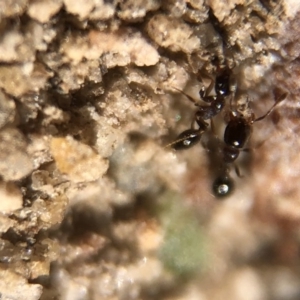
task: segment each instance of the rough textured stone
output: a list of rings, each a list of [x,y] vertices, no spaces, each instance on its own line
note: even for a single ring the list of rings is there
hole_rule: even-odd
[[[2,299],[127,299],[197,300],[214,299],[298,299],[299,292],[299,250],[300,190],[298,186],[300,165],[299,154],[299,55],[299,0],[270,1],[218,0],[113,1],[99,0],[1,0],[0,5],[0,237],[0,291]],[[221,203],[214,196],[210,188],[221,165],[224,128],[231,110],[240,109],[245,118],[263,116],[285,90],[290,94],[265,120],[253,123],[253,131],[246,148],[252,148],[251,154],[242,152],[236,163],[243,175],[239,179],[232,164],[228,174],[235,180],[235,191]],[[195,113],[199,105],[211,105],[201,101],[198,90],[207,90],[225,65],[229,68],[232,83],[236,83],[235,93],[225,99],[225,107],[201,138],[201,142],[188,150],[174,152],[171,146],[180,132],[195,126]]]
[[[76,182],[94,181],[100,179],[103,174],[107,171],[108,167],[108,162],[100,156],[96,154],[94,150],[88,146],[81,143],[75,140],[70,137],[64,138],[53,138],[50,145],[51,151],[56,163],[56,165],[59,171],[64,174],[67,174],[70,179]]]

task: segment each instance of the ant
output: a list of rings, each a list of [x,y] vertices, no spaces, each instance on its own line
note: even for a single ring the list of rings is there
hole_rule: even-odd
[[[179,135],[175,141],[167,146],[172,146],[176,150],[182,150],[187,149],[193,146],[199,142],[203,133],[207,130],[209,125],[206,121],[211,119],[222,111],[225,105],[225,101],[226,97],[230,95],[232,91],[230,87],[231,86],[230,81],[230,70],[226,67],[221,68],[219,65],[217,68],[218,73],[214,81],[212,78],[209,86],[205,91],[204,87],[200,89],[199,93],[200,99],[209,105],[202,105],[198,103],[198,101],[193,98],[179,89],[173,88],[178,91],[185,96],[198,107],[197,111],[195,113],[193,121],[190,129],[184,131]],[[210,93],[214,87],[216,95],[211,96]],[[194,127],[194,122],[197,122],[198,127],[196,130]]]
[[[252,128],[253,124],[264,119],[269,116],[276,106],[283,101],[287,97],[288,93],[284,93],[277,97],[276,101],[268,111],[263,115],[261,117],[255,118],[255,116],[252,112],[250,118],[246,119],[242,114],[236,111],[232,111],[230,115],[230,119],[225,129],[224,134],[224,143],[222,151],[222,158],[223,164],[221,172],[221,175],[217,177],[213,184],[213,191],[216,197],[224,197],[230,194],[233,189],[234,184],[232,180],[229,175],[229,168],[230,164],[234,163],[239,156],[241,151],[247,151],[244,147],[250,137],[252,132]],[[237,167],[236,172],[239,177],[241,176]]]

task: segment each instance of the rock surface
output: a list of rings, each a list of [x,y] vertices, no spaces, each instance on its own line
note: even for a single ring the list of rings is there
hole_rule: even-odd
[[[299,29],[300,3],[293,0],[270,1],[220,0],[113,1],[95,0],[9,0],[0,2],[0,299],[50,300],[137,299],[187,300],[226,299],[238,300],[281,299],[295,300],[300,298],[299,246],[300,189],[297,183],[300,177],[299,138]],[[231,110],[238,108],[247,117],[262,117],[285,91],[289,96],[263,121],[254,123],[250,143],[245,147],[254,149],[249,153],[242,153],[237,163],[242,175],[237,177],[233,167],[230,173],[235,182],[235,191],[221,202],[212,193],[212,183],[220,166],[220,155],[225,125]],[[224,64],[228,67],[235,87],[231,87],[232,100],[226,101],[224,110],[215,118],[199,144],[186,151],[173,151],[171,146],[178,134],[191,126],[198,105],[203,105],[199,97],[199,89],[207,89]],[[192,96],[194,100],[189,101],[184,93]]]

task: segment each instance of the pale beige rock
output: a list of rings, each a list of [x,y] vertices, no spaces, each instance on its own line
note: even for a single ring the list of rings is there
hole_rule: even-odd
[[[14,200],[0,190],[0,207],[9,203],[8,216],[0,213],[0,238],[0,266],[23,275],[26,280],[6,274],[0,278],[0,292],[4,299],[36,299],[41,297],[28,295],[28,279],[45,280],[49,273],[49,262],[54,261],[50,276],[52,296],[47,295],[48,286],[40,299],[138,300],[145,298],[176,300],[240,299],[292,299],[299,295],[299,271],[292,267],[299,261],[299,229],[300,207],[298,182],[300,177],[299,148],[299,17],[289,23],[300,7],[296,0],[269,1],[265,0],[166,0],[162,1],[120,0],[0,0],[0,86],[5,96],[0,92],[0,174],[2,181],[18,180],[18,197]],[[173,88],[184,91],[198,100],[200,88],[209,86],[209,80],[199,80],[197,71],[205,69],[213,77],[217,74],[214,55],[229,64],[238,88],[237,95],[231,100],[234,107],[240,95],[251,98],[251,108],[259,118],[273,103],[273,97],[262,97],[264,93],[272,93],[272,85],[285,86],[292,96],[263,122],[255,122],[250,146],[255,148],[245,163],[236,162],[245,177],[236,178],[233,166],[230,173],[235,177],[236,188],[232,196],[221,202],[213,198],[211,187],[215,175],[208,162],[210,143],[206,150],[200,144],[187,151],[176,152],[166,146],[182,131],[190,128],[197,107]],[[167,276],[162,261],[156,256],[164,239],[165,223],[171,220],[156,221],[160,212],[154,209],[162,191],[175,190],[182,194],[177,202],[190,206],[201,225],[195,235],[209,249],[201,272],[182,282],[170,271]],[[215,125],[219,139],[223,141],[223,117],[221,113]],[[208,14],[209,8],[221,23],[219,31]],[[211,140],[209,131],[200,140],[205,144]],[[33,167],[24,173],[25,161],[33,162]],[[279,25],[286,17],[291,18],[285,27]],[[232,107],[227,100],[225,112]],[[12,210],[13,201],[20,209]],[[19,291],[21,286],[22,294],[6,294]],[[8,126],[20,128],[8,131]],[[175,255],[172,247],[168,256]],[[276,265],[283,266],[275,273]],[[105,175],[109,161],[109,175]],[[267,141],[260,147],[256,148],[262,141]]]
[[[1,299],[5,300],[16,299],[25,299],[36,300],[40,299],[42,292],[42,286],[37,284],[29,284],[26,279],[17,274],[12,271],[8,270],[0,270],[0,283]]]
[[[16,129],[8,128],[7,129],[0,131],[0,173],[5,180],[18,180],[24,177],[30,173],[33,169],[33,165],[31,160],[27,152],[27,143],[24,136]]]
[[[138,66],[151,66],[156,64],[159,59],[159,55],[155,48],[138,32],[131,29],[123,29],[116,32],[109,32],[91,31],[89,37],[92,48],[89,52],[88,50],[87,55],[95,55],[99,56],[104,53],[119,53],[122,57],[122,61],[126,55],[130,61]]]
[[[114,4],[104,0],[98,0],[96,1],[95,2],[95,6],[91,13],[89,14],[89,18],[93,20],[106,20],[112,18],[115,12],[115,8]]]
[[[90,147],[73,139],[73,138],[69,136],[65,138],[53,138],[50,144],[51,152],[54,158],[56,165],[60,172],[67,175],[71,180],[76,182],[87,181],[94,181],[100,178],[105,174],[108,168],[108,161],[104,159],[99,155]]]
[[[46,33],[46,28],[41,26],[43,25],[31,19],[26,25],[26,36],[23,32],[17,25],[11,26],[10,25],[9,29],[2,34],[2,38],[0,42],[0,62],[19,63],[24,64],[23,66],[27,66],[24,63],[32,63],[35,59],[35,54],[36,50],[46,50],[45,40],[47,40]]]
[[[9,123],[13,122],[15,115],[15,102],[8,96],[0,90],[0,128],[1,128],[8,123]]]
[[[51,162],[53,160],[50,153],[49,146],[49,137],[45,136],[41,136],[37,134],[33,134],[35,135],[30,135],[30,138],[31,142],[27,149],[28,153],[31,157],[33,161],[34,169],[37,169],[43,164]]]
[[[60,86],[66,95],[70,90],[75,90],[80,88],[84,83],[87,78],[92,81],[96,83],[102,81],[102,76],[100,68],[99,59],[94,59],[81,61],[79,61],[83,59],[81,51],[79,46],[79,49],[73,49],[72,54],[75,56],[70,57],[75,65],[73,66],[69,67],[64,67],[60,68],[59,72],[59,76],[62,78],[62,82]]]
[[[5,232],[11,227],[15,225],[15,221],[8,217],[8,215],[3,215],[5,214],[0,213],[0,232],[1,234]]]
[[[42,23],[45,23],[49,21],[52,17],[54,15],[59,11],[62,6],[62,0],[54,0],[50,1],[46,0],[35,0],[30,2],[27,12],[30,17]]]
[[[120,8],[118,14],[118,15],[121,19],[128,20],[133,20],[140,19],[144,17],[148,11],[153,11],[158,9],[160,5],[160,1],[154,0],[150,1],[138,0],[128,0],[130,1],[125,1],[120,3]]]
[[[98,152],[104,157],[109,157],[118,146],[119,145],[123,142],[124,142],[125,138],[124,134],[117,129],[112,127],[111,124],[107,124],[106,119],[102,117],[98,117],[97,120],[97,128],[96,126],[97,132],[96,137],[95,146]]]
[[[285,0],[284,3],[285,8],[285,12],[288,18],[292,19],[293,18],[294,18],[299,11],[300,9],[300,2],[296,0]]]
[[[222,0],[218,1],[210,0],[208,2],[208,4],[212,9],[215,15],[220,22],[221,22],[226,18],[228,18],[231,13],[232,9],[234,9],[236,5],[239,5],[244,4],[245,1],[243,0]]]
[[[28,264],[30,265],[31,273],[31,279],[35,279],[39,277],[40,276],[46,276],[49,274],[50,266],[50,262],[48,261],[32,261]]]
[[[92,10],[95,4],[94,2],[96,1],[92,0],[63,0],[67,11],[72,14],[78,15],[81,20],[85,19],[89,14]]]
[[[147,25],[147,30],[151,38],[159,45],[165,48],[168,48],[173,51],[182,51],[187,53],[191,53],[196,50],[200,48],[200,40],[194,35],[192,30],[183,20],[170,17],[166,15],[161,14],[157,14],[151,18]]]
[[[0,20],[2,16],[9,17],[19,15],[25,11],[28,0],[6,0],[4,1],[0,1]]]
[[[53,105],[50,105],[46,107],[45,106],[44,111],[45,117],[43,122],[45,126],[49,126],[51,123],[54,124],[60,124],[68,122],[70,118],[69,114],[66,112]]]
[[[9,62],[13,62],[18,59],[19,59],[19,53],[18,48],[24,40],[22,35],[21,34],[21,33],[16,30],[13,30],[6,32],[2,37],[0,44],[0,61]]]
[[[50,75],[41,64],[34,64],[30,62],[19,65],[11,65],[13,66],[1,65],[0,68],[0,86],[9,94],[14,96],[19,97],[26,93],[33,92],[37,92],[44,87]]]
[[[155,220],[149,220],[139,225],[138,229],[137,242],[140,249],[143,253],[154,253],[158,250],[161,245],[163,241],[163,234],[162,229]]]
[[[230,277],[225,281],[221,288],[217,289],[213,295],[212,299],[224,299],[228,298],[236,300],[263,300],[268,298],[266,288],[264,283],[260,275],[253,269],[249,267],[245,267],[238,270],[232,272]]]
[[[93,30],[89,32],[88,36],[71,36],[62,43],[60,50],[63,53],[70,59],[72,63],[78,65],[84,58],[90,60],[98,60],[100,56],[105,54],[104,61],[109,68],[116,66],[123,66],[127,65],[131,62],[138,66],[148,66],[155,65],[159,59],[159,55],[156,49],[137,31],[128,28],[111,32],[109,31],[97,31]]]
[[[23,204],[22,200],[22,196],[21,192],[18,187],[13,184],[9,183],[4,183],[0,184],[0,212],[5,213],[10,213],[14,211],[15,210],[22,208],[22,204]]]

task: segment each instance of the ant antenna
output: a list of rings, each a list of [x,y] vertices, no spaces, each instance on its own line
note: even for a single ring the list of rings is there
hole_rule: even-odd
[[[285,94],[282,94],[279,98],[273,105],[269,110],[269,111],[262,116],[252,121],[252,123],[257,122],[262,120],[269,115],[270,115],[270,114],[278,104],[282,102],[287,97],[288,93],[283,93]]]

